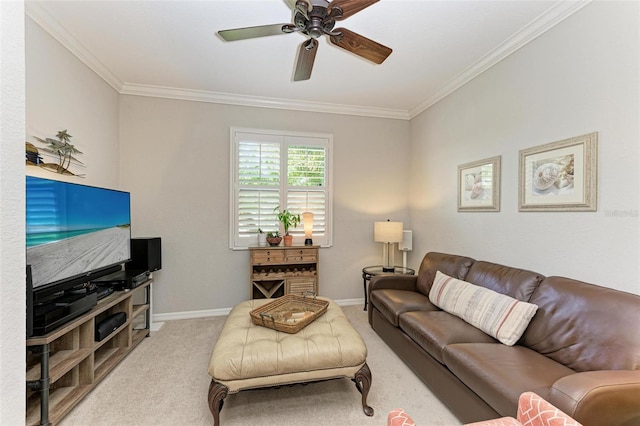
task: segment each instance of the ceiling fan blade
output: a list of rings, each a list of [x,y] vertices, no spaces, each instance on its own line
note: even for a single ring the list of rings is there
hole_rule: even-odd
[[[294,74],[294,81],[308,80],[310,78],[318,46],[318,40],[311,38],[301,44],[298,54],[297,62]]]
[[[281,34],[286,33],[283,30],[284,27],[290,26],[290,24],[271,24],[273,25],[268,25],[222,30],[218,31],[218,33],[225,41],[233,41]]]
[[[330,41],[335,45],[375,63],[380,64],[392,53],[392,49],[351,31],[343,28],[337,28],[332,32],[341,33],[338,35],[334,35],[330,36]]]
[[[332,0],[328,7],[328,12],[331,13],[333,9],[337,7],[342,10],[342,14],[334,18],[337,20],[343,20],[368,7],[379,1],[380,0]]]

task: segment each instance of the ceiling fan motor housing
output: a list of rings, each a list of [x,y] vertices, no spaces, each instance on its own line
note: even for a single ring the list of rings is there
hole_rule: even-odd
[[[306,16],[298,10],[295,14],[294,19],[295,25],[305,34],[313,38],[318,38],[324,34],[333,35],[332,31],[335,25],[334,14],[327,14],[327,6],[313,6],[312,10],[308,12],[308,16]]]

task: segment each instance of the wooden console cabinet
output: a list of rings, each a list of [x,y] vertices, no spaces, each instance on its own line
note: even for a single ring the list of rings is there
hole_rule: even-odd
[[[250,247],[250,289],[251,299],[279,297],[288,294],[297,294],[302,295],[307,292],[318,294],[318,278],[319,246],[263,246],[258,247]]]
[[[150,319],[151,279],[131,290],[118,291],[100,300],[91,310],[48,334],[27,339],[27,402],[26,425],[41,425],[56,424],[103,378],[134,348],[149,334]],[[119,312],[126,312],[127,321],[101,341],[95,341],[95,325],[105,318]]]

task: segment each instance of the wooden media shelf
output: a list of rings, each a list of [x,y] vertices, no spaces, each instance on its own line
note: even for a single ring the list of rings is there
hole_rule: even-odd
[[[59,423],[61,419],[149,334],[150,320],[150,306],[152,278],[132,290],[118,291],[98,301],[96,306],[83,315],[44,335],[27,339],[27,368],[26,379],[28,384],[37,386],[38,390],[31,389],[35,386],[27,386],[27,400],[26,425],[53,425]],[[95,332],[96,324],[106,317],[119,312],[125,312],[127,321],[99,342],[95,341]]]

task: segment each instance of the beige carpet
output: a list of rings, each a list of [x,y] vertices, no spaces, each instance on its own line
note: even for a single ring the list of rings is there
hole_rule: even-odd
[[[214,344],[226,317],[211,317],[198,319],[167,321],[161,329],[145,340],[63,419],[60,426],[114,426],[143,425],[164,426],[213,425],[213,419],[207,406],[207,394],[210,378],[207,372],[208,363]],[[227,397],[220,415],[222,425],[386,425],[387,414],[391,409],[400,407],[409,412],[419,426],[461,424],[412,372],[387,346],[370,327],[361,305],[343,307],[344,312],[362,336],[368,348],[368,364],[372,372],[372,387],[366,402],[375,409],[374,417],[366,417],[362,410],[361,397],[352,380],[346,379],[241,392]]]

